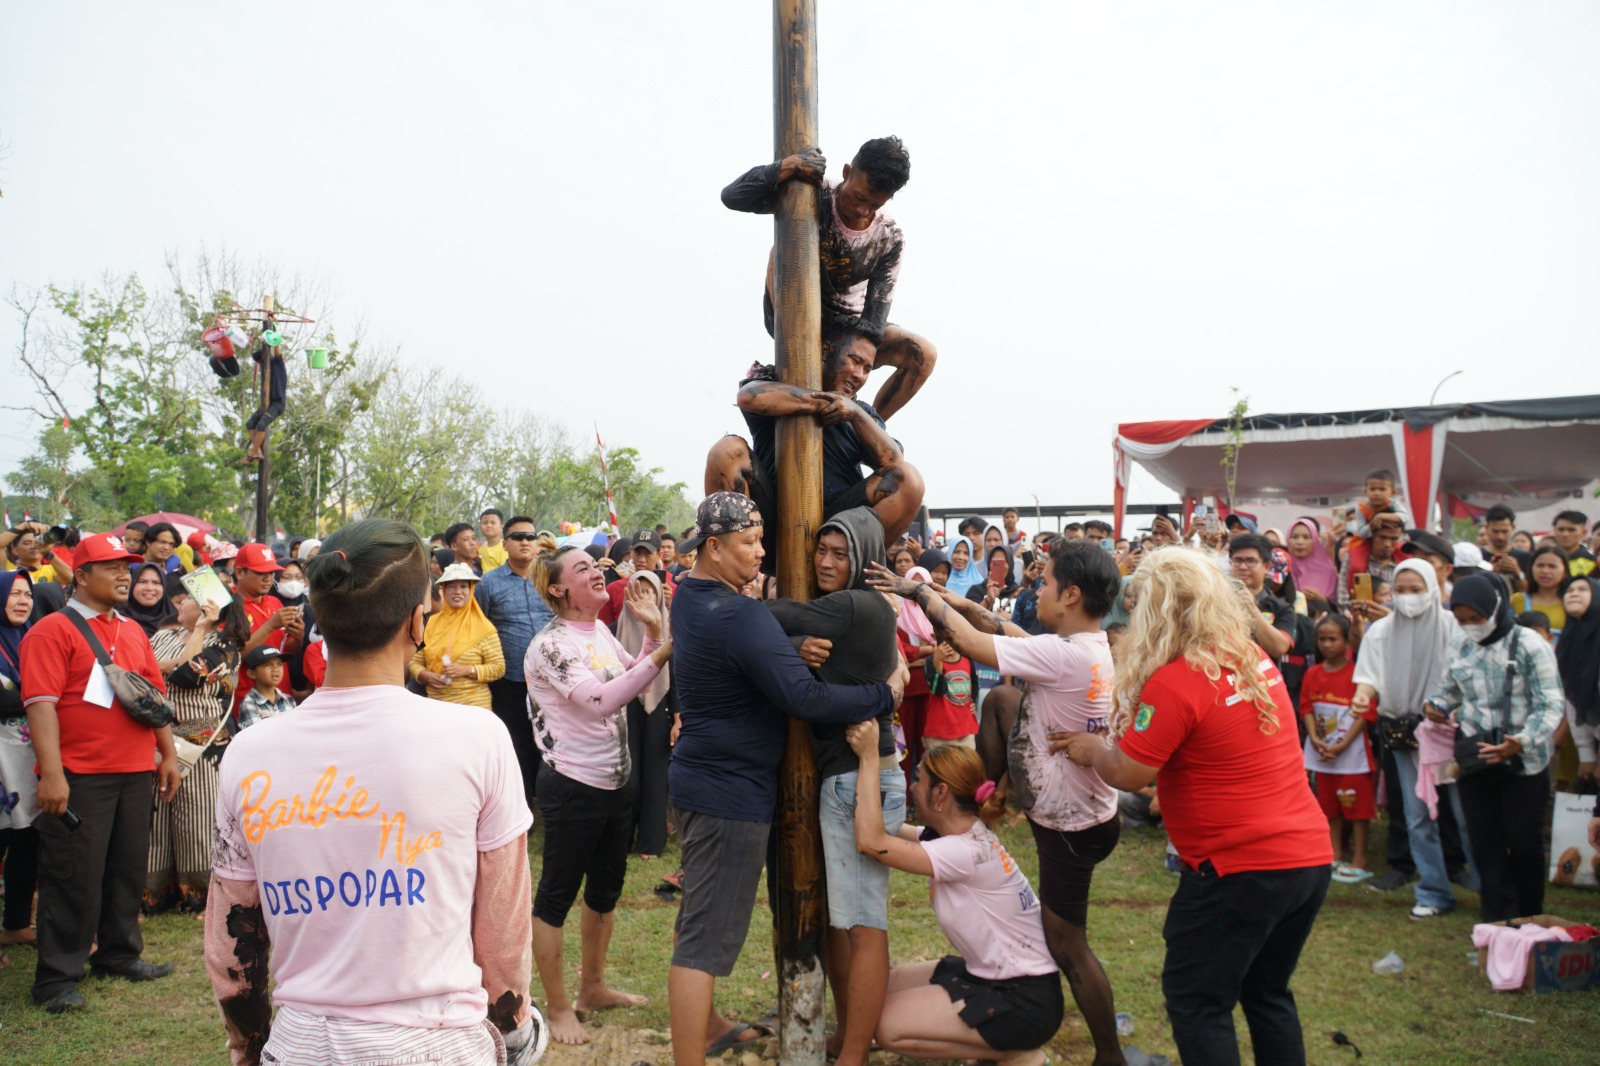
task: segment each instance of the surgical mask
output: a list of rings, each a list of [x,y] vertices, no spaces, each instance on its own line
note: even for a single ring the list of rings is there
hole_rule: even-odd
[[[301,597],[306,591],[306,583],[302,581],[282,581],[277,583],[277,588],[280,595],[291,599]]]
[[[1495,629],[1495,624],[1492,620],[1480,623],[1463,624],[1462,629],[1470,640],[1480,644],[1491,636]]]
[[[1397,594],[1394,598],[1395,608],[1403,616],[1409,618],[1419,618],[1428,612],[1431,603],[1437,602],[1436,598],[1425,594]]]

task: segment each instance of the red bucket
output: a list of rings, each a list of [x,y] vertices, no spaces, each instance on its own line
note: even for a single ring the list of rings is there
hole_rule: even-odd
[[[204,331],[202,338],[214,358],[221,360],[233,357],[235,353],[235,348],[224,327],[216,326]]]

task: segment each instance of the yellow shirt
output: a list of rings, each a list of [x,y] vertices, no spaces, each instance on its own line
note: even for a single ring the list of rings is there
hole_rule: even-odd
[[[485,576],[497,567],[504,565],[507,561],[507,553],[503,541],[497,545],[483,544],[479,546],[479,563]]]
[[[58,576],[52,564],[47,561],[39,567],[28,572],[34,583],[45,582],[58,582]],[[21,569],[9,560],[0,555],[0,562],[3,562],[5,571],[13,571]]]
[[[1566,617],[1564,605],[1561,601],[1548,605],[1531,604],[1525,593],[1514,593],[1512,599],[1512,608],[1515,613],[1520,614],[1530,610],[1544,614],[1548,620],[1553,634],[1559,636],[1565,627]]]

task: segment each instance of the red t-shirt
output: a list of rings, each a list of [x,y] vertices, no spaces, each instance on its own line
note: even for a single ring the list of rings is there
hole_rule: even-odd
[[[1313,715],[1328,735],[1341,740],[1350,727],[1352,719],[1358,718],[1367,723],[1361,738],[1350,746],[1365,752],[1365,770],[1374,769],[1371,754],[1371,729],[1378,719],[1376,698],[1366,713],[1357,714],[1352,707],[1357,688],[1354,678],[1354,661],[1347,657],[1345,665],[1337,671],[1329,671],[1325,663],[1319,663],[1307,670],[1302,681],[1300,704],[1300,715]],[[1326,772],[1345,772],[1336,768],[1329,768]]]
[[[76,610],[70,606],[45,618],[34,625],[22,641],[20,659],[23,704],[50,701],[56,702],[62,767],[76,774],[151,772],[155,766],[155,731],[135,721],[114,698],[110,708],[91,703],[82,698],[96,663],[95,655],[66,612]],[[119,615],[89,617],[88,624],[116,665],[147,678],[165,693],[164,681],[148,639],[138,624]]]
[[[1306,780],[1293,709],[1277,667],[1263,658],[1262,668],[1277,706],[1278,730],[1263,734],[1256,706],[1237,694],[1227,673],[1215,682],[1180,658],[1158,669],[1144,685],[1132,727],[1121,737],[1120,748],[1129,758],[1158,769],[1157,782],[1166,829],[1182,860],[1193,868],[1210,859],[1219,875],[1256,870],[1292,869],[1332,863],[1333,859],[1326,821]]]
[[[284,607],[281,600],[275,596],[269,594],[255,600],[240,595],[240,601],[252,635],[265,622]],[[235,713],[243,699],[255,686],[249,671],[241,668],[233,702]],[[267,637],[263,644],[283,650],[287,637],[287,631],[279,627]]]
[[[953,663],[938,661],[939,675],[926,704],[923,733],[924,738],[947,740],[975,735],[979,730],[973,700],[974,689],[971,662],[963,657]]]

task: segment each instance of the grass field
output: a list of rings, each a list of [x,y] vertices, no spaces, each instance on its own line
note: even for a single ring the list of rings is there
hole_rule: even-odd
[[[1460,911],[1422,924],[1409,921],[1410,889],[1386,895],[1335,884],[1300,964],[1295,983],[1311,1064],[1353,1064],[1355,1053],[1333,1045],[1329,1034],[1341,1030],[1364,1051],[1363,1065],[1492,1062],[1499,1066],[1600,1063],[1600,996],[1592,993],[1533,996],[1496,994],[1467,960],[1477,896],[1459,891]],[[147,959],[177,963],[176,976],[151,984],[85,980],[89,1011],[52,1019],[30,1004],[33,951],[10,948],[10,965],[0,970],[0,1065],[150,1063],[155,1065],[226,1063],[223,1038],[201,957],[201,925],[192,916],[164,915],[146,922]],[[1133,1014],[1136,1029],[1127,1042],[1175,1057],[1160,995],[1161,923],[1176,880],[1162,869],[1163,841],[1158,832],[1131,831],[1097,874],[1090,917],[1090,936],[1115,988],[1118,1009]],[[606,1014],[589,1022],[597,1044],[589,1049],[553,1051],[547,1062],[608,1066],[670,1062],[664,989],[676,904],[661,902],[650,889],[676,864],[672,854],[631,866],[613,947],[612,977],[617,986],[652,996],[649,1006]],[[719,1004],[732,1016],[757,1020],[774,1004],[769,913],[761,902],[738,970],[719,985]],[[896,963],[936,957],[949,950],[928,908],[926,882],[897,872],[892,881],[890,948]],[[1053,1063],[1090,1063],[1092,1045],[1068,998],[1068,1019],[1052,1045]],[[1594,892],[1550,888],[1545,910],[1573,919],[1600,920],[1600,898]],[[1031,840],[1024,826],[1003,831],[1006,843],[1031,878],[1035,874]],[[1370,964],[1392,949],[1406,962],[1400,976],[1375,975]],[[1486,1010],[1532,1019],[1532,1024],[1495,1017]],[[1249,1048],[1241,1015],[1238,1030]],[[775,1043],[761,1050],[775,1058]]]

